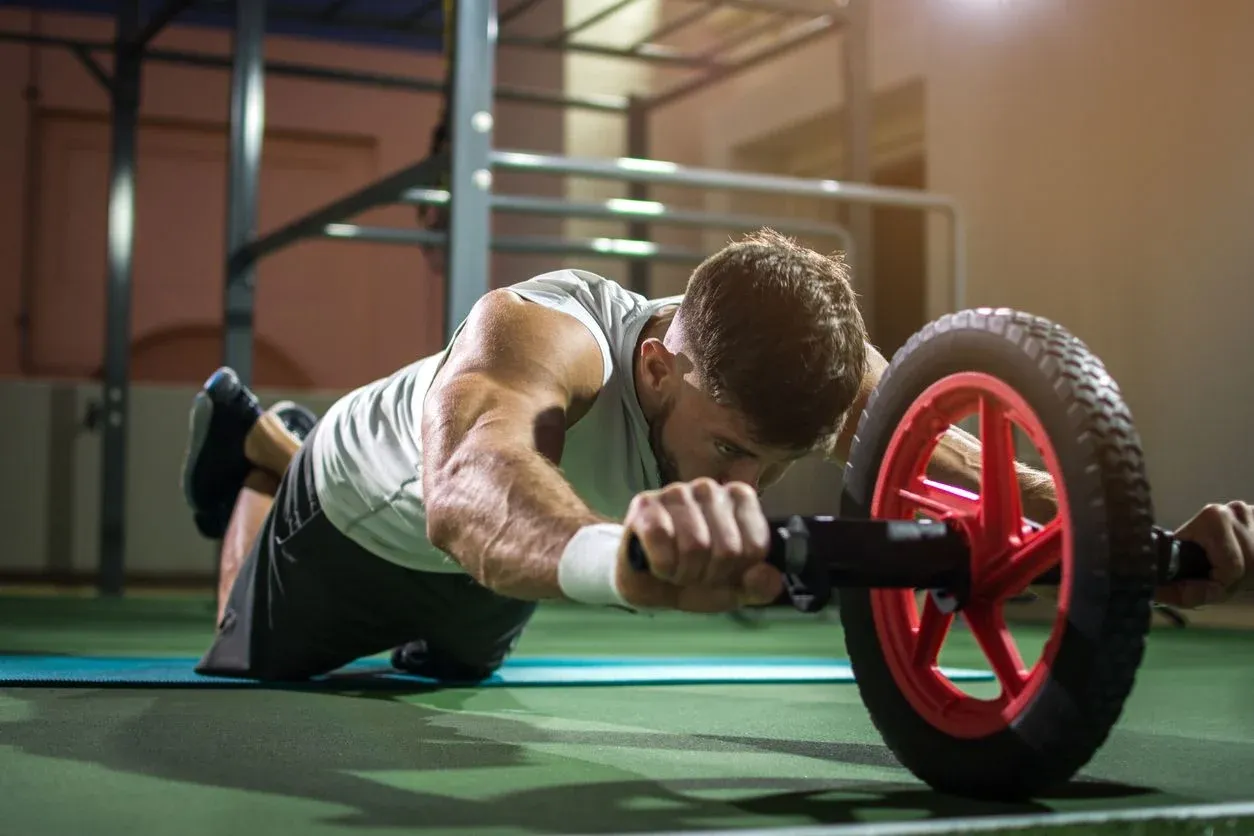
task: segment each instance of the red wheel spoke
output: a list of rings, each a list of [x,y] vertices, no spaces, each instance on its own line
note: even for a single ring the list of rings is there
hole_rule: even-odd
[[[929,593],[925,599],[919,625],[915,630],[916,642],[912,661],[917,668],[930,668],[937,664],[940,650],[953,619],[953,614],[942,612]]]
[[[985,601],[1001,601],[1019,593],[1047,571],[1057,565],[1062,555],[1063,531],[1061,522],[1056,519],[1031,536],[1025,545],[1010,555],[1006,561],[990,572],[980,581],[979,596]]]
[[[994,674],[1002,686],[1004,694],[1013,699],[1024,689],[1028,675],[1016,645],[1006,625],[1000,605],[981,605],[967,608],[963,613],[975,638],[988,659]]]
[[[995,398],[985,397],[980,401],[981,467],[981,526],[985,547],[996,552],[1009,542],[1011,537],[1019,535],[1022,525],[1022,513],[1017,474],[1015,468],[1015,454],[1012,423],[1003,406]]]
[[[964,516],[975,516],[979,510],[979,496],[963,489],[926,479],[921,479],[910,489],[901,489],[898,493],[899,497],[917,510],[935,518],[939,518],[956,514]]]

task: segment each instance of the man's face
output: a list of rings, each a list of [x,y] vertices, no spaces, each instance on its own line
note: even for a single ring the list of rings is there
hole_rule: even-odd
[[[796,451],[767,447],[752,443],[744,418],[732,410],[718,404],[689,381],[684,380],[672,389],[661,410],[650,423],[650,442],[657,462],[661,484],[707,477],[722,483],[743,482],[753,487],[760,493],[779,480],[802,454]]]

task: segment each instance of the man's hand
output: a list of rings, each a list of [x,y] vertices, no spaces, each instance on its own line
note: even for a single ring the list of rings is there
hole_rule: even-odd
[[[769,547],[769,529],[755,490],[742,483],[723,485],[707,478],[688,483],[678,483],[635,496],[624,521],[627,532],[619,558],[618,584],[625,599],[638,607],[674,609],[691,612],[720,612],[772,602],[782,591],[782,575],[764,561]],[[627,545],[632,534],[638,537],[650,562],[651,572],[637,572],[627,562]]]
[[[1179,539],[1196,542],[1204,548],[1212,567],[1210,580],[1181,581],[1159,588],[1155,597],[1158,602],[1184,608],[1192,608],[1223,602],[1245,583],[1254,582],[1254,574],[1247,571],[1254,568],[1254,507],[1245,502],[1236,501],[1226,504],[1208,504],[1175,533]]]

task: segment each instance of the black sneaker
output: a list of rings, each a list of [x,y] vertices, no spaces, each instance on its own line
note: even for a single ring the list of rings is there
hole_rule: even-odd
[[[410,642],[394,649],[391,656],[391,666],[400,671],[425,678],[447,683],[472,684],[480,682],[492,675],[496,668],[486,666],[478,667],[452,660],[430,650],[425,641],[420,640]]]
[[[194,398],[189,417],[189,437],[182,469],[183,492],[188,505],[196,514],[198,527],[206,537],[220,538],[225,531],[225,523],[219,528],[210,521],[222,516],[222,508],[230,509],[251,467],[244,454],[244,440],[262,413],[259,401],[231,368],[221,367],[211,375]]]
[[[308,437],[318,419],[315,413],[307,408],[292,401],[285,400],[276,403],[265,411],[273,413],[282,421],[287,430],[295,436],[303,443]]]
[[[212,510],[197,510],[194,514],[195,524],[202,535],[210,539],[221,539],[229,525],[239,493],[243,486],[242,478],[227,501]],[[303,443],[318,420],[316,415],[310,410],[292,401],[279,401],[266,412],[272,412],[278,416],[288,431],[294,435]]]

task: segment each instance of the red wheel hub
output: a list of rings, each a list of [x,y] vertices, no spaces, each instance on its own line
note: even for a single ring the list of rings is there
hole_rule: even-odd
[[[961,691],[944,674],[937,659],[955,614],[945,613],[928,594],[921,609],[912,590],[881,589],[870,592],[874,618],[888,665],[901,691],[921,717],[943,732],[959,738],[983,737],[1006,727],[1032,700],[1046,680],[1067,621],[1072,567],[1072,539],[1068,505],[1058,460],[1043,425],[1024,399],[1003,381],[984,373],[961,373],[946,377],[929,387],[906,411],[887,447],[872,501],[871,516],[882,519],[913,519],[920,514],[960,526],[972,547],[972,600],[961,612],[1002,688],[999,697],[984,700]],[[1061,563],[1056,617],[1040,658],[1031,668],[1025,664],[1004,619],[1004,602],[1023,591],[1040,574]],[[979,415],[981,450],[979,490],[975,493],[927,479],[927,467],[943,432],[971,414]],[[1013,429],[1017,425],[1040,452],[1057,490],[1057,515],[1042,527],[1025,520],[1021,506]]]

